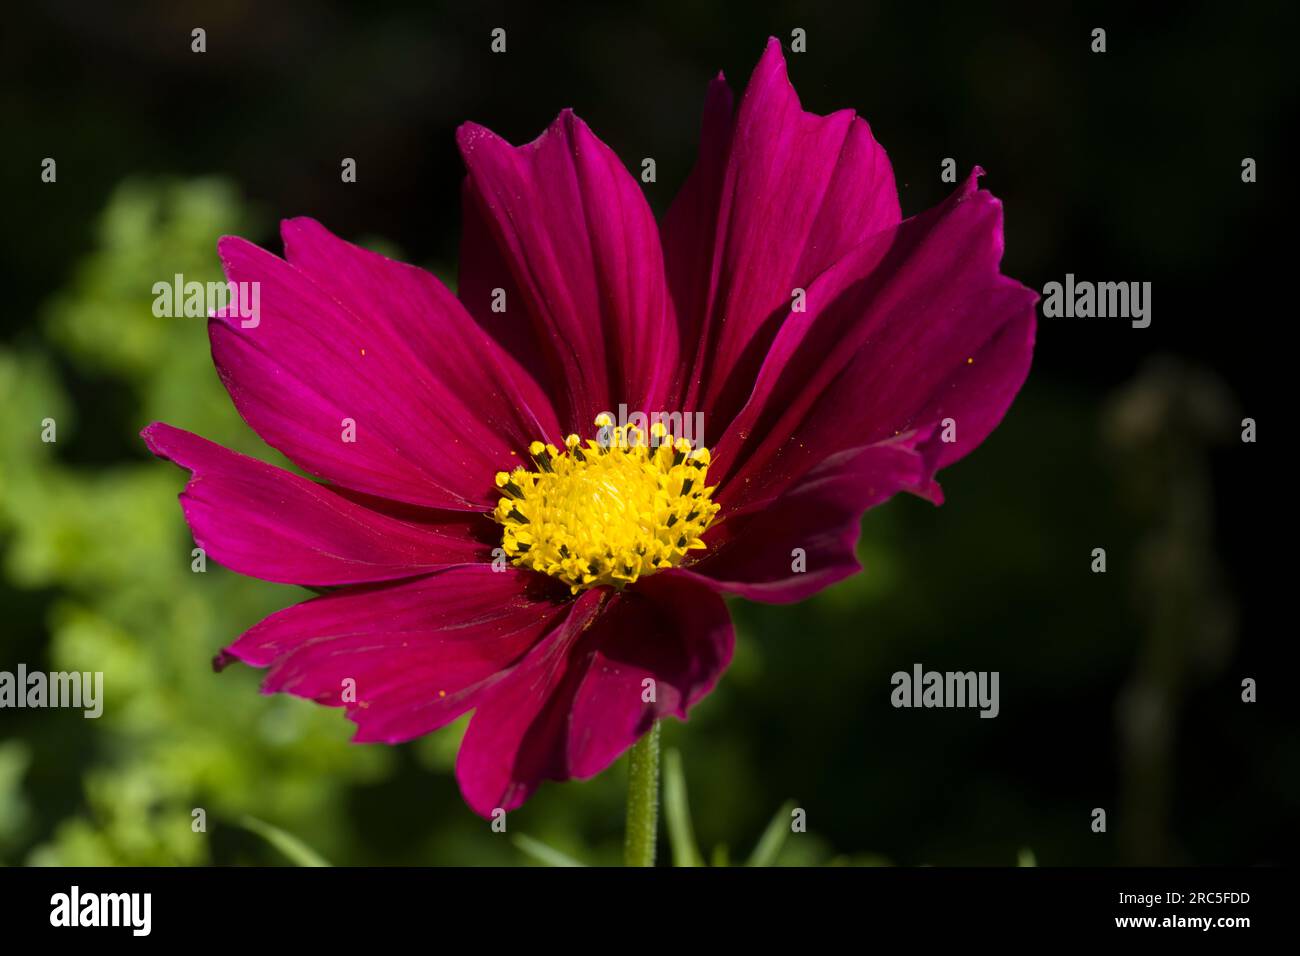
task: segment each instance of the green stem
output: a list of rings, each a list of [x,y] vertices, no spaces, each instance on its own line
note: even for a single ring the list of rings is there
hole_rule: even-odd
[[[657,722],[630,750],[629,767],[629,784],[624,859],[625,865],[645,867],[655,866],[659,793],[659,726]]]

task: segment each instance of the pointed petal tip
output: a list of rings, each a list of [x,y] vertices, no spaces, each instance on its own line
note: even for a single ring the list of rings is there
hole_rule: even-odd
[[[286,239],[291,232],[298,232],[310,230],[329,231],[318,220],[309,216],[304,215],[283,218],[279,221],[281,239]]]
[[[218,255],[227,279],[230,280],[233,261],[241,252],[251,248],[260,252],[265,252],[253,243],[243,237],[235,235],[223,235],[218,240],[216,246]],[[274,255],[266,251],[269,257]]]
[[[168,449],[169,444],[168,439],[171,435],[178,431],[175,427],[161,421],[154,421],[144,427],[139,434],[149,451],[156,456],[169,460]]]
[[[592,135],[588,126],[576,113],[572,107],[565,107],[534,139],[516,146],[483,125],[467,121],[457,128],[455,138],[463,158],[467,163],[476,149],[485,145],[512,150],[532,151],[539,148],[552,135],[569,135],[576,132]]]
[[[754,75],[758,76],[765,72],[772,72],[784,79],[793,86],[789,78],[788,63],[784,48],[778,38],[770,37],[759,60],[754,69]]]
[[[965,196],[978,190],[980,181],[986,174],[986,172],[983,167],[977,164],[973,166],[968,174],[959,187],[958,191]]]
[[[990,191],[981,187],[980,180],[988,174],[981,165],[974,165],[971,170],[952,195],[957,203],[961,203],[973,198],[977,198],[999,209],[1001,208],[1001,201]]]
[[[491,130],[481,124],[471,121],[466,121],[456,128],[455,141],[463,157],[467,157],[472,151],[476,147],[482,142],[499,139]]]

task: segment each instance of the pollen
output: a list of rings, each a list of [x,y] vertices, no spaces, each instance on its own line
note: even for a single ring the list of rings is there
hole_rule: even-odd
[[[679,437],[674,439],[660,422],[651,427],[649,435],[634,427],[615,427],[606,415],[596,418],[602,439],[582,441],[578,435],[568,435],[562,449],[536,440],[528,448],[536,470],[521,467],[495,474],[495,485],[502,495],[493,516],[503,527],[503,550],[512,564],[553,576],[566,583],[573,593],[600,586],[622,588],[644,576],[682,564],[690,552],[707,548],[701,539],[720,507],[711,500],[715,488],[707,485],[710,451]]]

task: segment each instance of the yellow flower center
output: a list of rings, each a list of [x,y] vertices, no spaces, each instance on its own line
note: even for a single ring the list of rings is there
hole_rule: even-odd
[[[601,414],[594,423],[601,428],[602,440],[583,443],[577,435],[567,436],[564,449],[534,441],[528,449],[538,469],[497,473],[495,481],[503,496],[493,515],[503,527],[503,548],[512,564],[544,573],[568,583],[572,592],[608,584],[619,589],[645,575],[681,564],[690,551],[706,548],[701,539],[720,507],[710,499],[715,488],[705,486],[711,453],[704,447],[693,449],[689,441],[669,435],[661,422],[651,426],[649,438],[637,428],[613,427],[611,417]]]

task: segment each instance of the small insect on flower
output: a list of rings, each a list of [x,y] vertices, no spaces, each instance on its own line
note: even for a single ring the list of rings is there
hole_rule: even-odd
[[[1001,274],[1001,204],[977,185],[978,169],[941,206],[902,221],[892,167],[866,122],[847,110],[823,117],[802,111],[777,41],[770,41],[738,105],[720,74],[707,90],[698,162],[660,224],[656,222],[633,174],[570,110],[533,142],[516,148],[473,123],[457,133],[465,166],[459,300],[429,273],[345,243],[308,218],[283,222],[284,259],[235,237],[218,243],[227,279],[261,286],[261,322],[250,328],[225,311],[208,322],[214,365],[246,423],[318,482],[230,451],[159,422],[142,432],[149,449],[193,473],[180,501],[198,547],[230,569],[256,578],[332,590],[264,619],[218,657],[268,669],[263,688],[346,708],[360,741],[408,741],[473,711],[456,766],[466,802],[483,817],[519,806],[543,779],[585,778],[604,769],[663,716],[685,716],[715,685],[732,657],[733,633],[723,594],[776,603],[799,601],[860,569],[855,553],[862,512],[903,490],[941,503],[935,473],[976,448],[1001,420],[1029,371],[1035,328],[1035,293]],[[649,426],[615,425],[606,409],[640,409]],[[662,424],[702,416],[705,433],[687,438]]]

